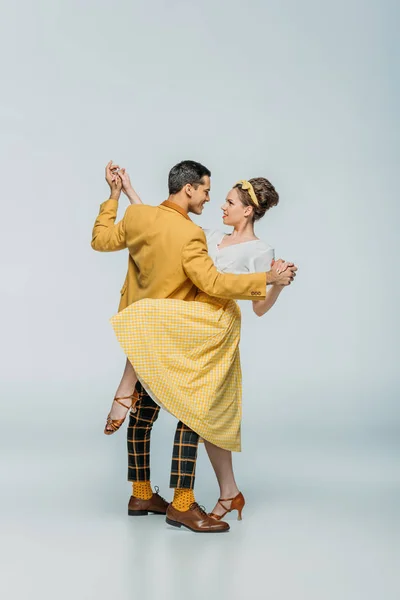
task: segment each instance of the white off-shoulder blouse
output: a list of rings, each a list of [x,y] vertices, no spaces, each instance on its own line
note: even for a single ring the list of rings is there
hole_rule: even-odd
[[[224,247],[220,249],[219,245],[227,234],[223,231],[210,229],[204,229],[207,241],[208,251],[218,271],[225,273],[242,274],[246,273],[263,272],[270,270],[271,262],[274,258],[274,249],[266,243],[260,240],[253,240]]]

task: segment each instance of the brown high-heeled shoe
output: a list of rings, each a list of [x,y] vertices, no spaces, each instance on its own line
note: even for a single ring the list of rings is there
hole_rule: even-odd
[[[124,418],[120,419],[112,419],[109,414],[107,418],[106,425],[104,430],[104,434],[110,435],[116,432],[121,426],[125,420],[130,408],[132,410],[137,401],[137,397],[134,404],[133,400],[135,396],[135,392],[129,396],[121,397],[115,397],[114,400],[116,402],[127,409],[127,412]],[[120,401],[124,399],[130,399],[132,403],[128,406]],[[107,427],[112,428],[107,430]]]
[[[228,513],[234,510],[238,510],[238,520],[242,520],[242,511],[245,504],[245,500],[243,495],[240,491],[236,497],[227,499],[219,499],[218,502],[225,510],[225,511],[222,515],[218,515],[214,513],[210,513],[209,516],[215,519],[220,520]],[[228,509],[222,502],[228,502],[231,501],[231,505]]]

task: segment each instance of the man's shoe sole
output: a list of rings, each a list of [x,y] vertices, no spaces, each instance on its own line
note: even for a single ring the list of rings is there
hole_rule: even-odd
[[[229,531],[229,528],[227,529],[214,530],[210,529],[200,530],[194,529],[182,523],[175,521],[172,520],[167,517],[166,518],[166,523],[170,525],[177,528],[184,527],[193,532],[198,533],[225,533]]]
[[[145,516],[151,513],[158,515],[164,515],[164,517],[166,513],[162,512],[145,510],[132,510],[128,509],[128,516]]]

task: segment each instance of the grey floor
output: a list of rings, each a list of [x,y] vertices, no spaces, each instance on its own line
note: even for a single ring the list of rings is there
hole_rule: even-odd
[[[102,435],[103,414],[88,407],[82,412],[83,420],[74,420],[73,415],[60,415],[55,423],[45,419],[20,419],[18,435],[4,434],[2,441],[1,554],[3,599],[59,599],[100,600],[111,597],[122,600],[133,598],[193,598],[244,599],[253,596],[275,600],[397,600],[400,596],[399,577],[396,571],[399,559],[399,519],[397,453],[389,435],[382,440],[352,436],[322,433],[316,428],[279,426],[246,431],[244,453],[234,456],[238,481],[247,501],[242,523],[230,518],[231,532],[223,535],[198,535],[168,527],[162,517],[129,518],[125,509],[131,490],[126,482],[124,433],[109,439]],[[168,499],[168,472],[174,421],[164,413],[154,429],[152,481]],[[215,481],[202,446],[198,464],[197,499],[209,509],[217,497]]]

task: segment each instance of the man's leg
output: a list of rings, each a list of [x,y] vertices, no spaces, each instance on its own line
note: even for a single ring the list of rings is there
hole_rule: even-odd
[[[176,430],[173,450],[170,487],[175,489],[173,502],[169,506],[166,513],[166,520],[168,524],[177,527],[185,527],[195,532],[218,532],[229,531],[229,525],[225,522],[216,520],[211,517],[196,503],[193,490],[194,486],[199,435],[181,422],[179,422]]]
[[[170,487],[175,489],[173,505],[177,510],[186,511],[195,501],[193,489],[194,487],[199,435],[181,422],[179,422],[176,430],[173,449],[171,470]]]
[[[127,435],[128,465],[128,480],[133,482],[133,496],[144,499],[148,499],[153,494],[150,483],[150,441],[152,428],[154,423],[158,417],[160,408],[150,397],[145,391],[138,381],[135,390],[135,396],[137,395],[138,399],[134,408],[135,412],[131,412]]]
[[[138,398],[133,412],[131,412],[127,435],[128,463],[128,480],[133,483],[133,490],[128,509],[128,514],[132,516],[148,514],[149,511],[165,515],[168,503],[156,493],[154,495],[150,481],[150,441],[153,424],[157,420],[160,408],[145,391],[138,381],[135,390],[135,394]]]

